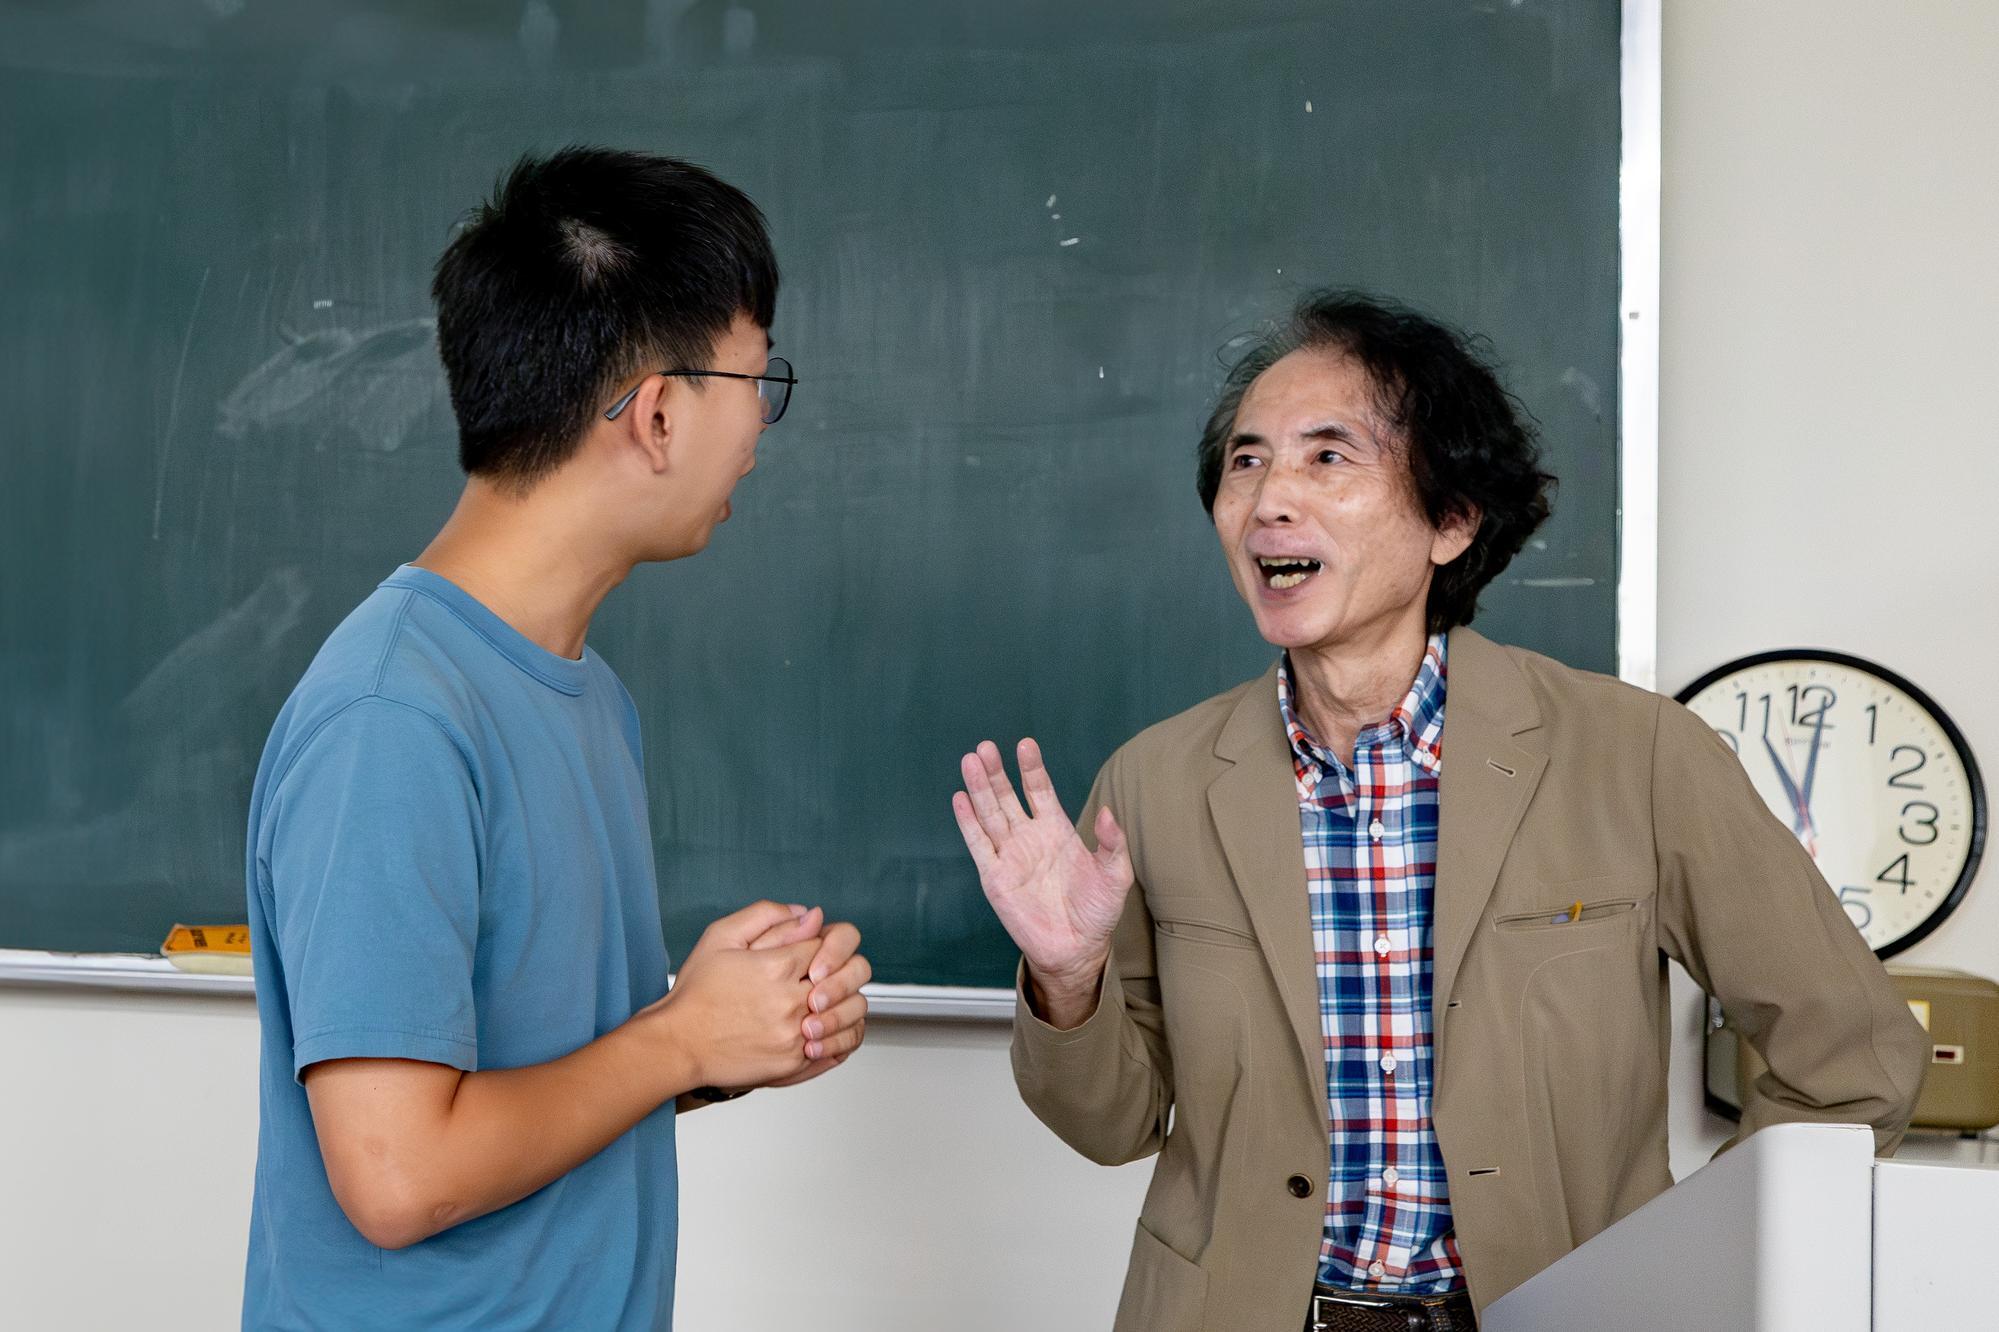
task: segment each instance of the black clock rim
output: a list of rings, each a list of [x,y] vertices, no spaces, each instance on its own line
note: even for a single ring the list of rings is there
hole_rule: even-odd
[[[1962,904],[1982,860],[1987,830],[1987,801],[1982,776],[1970,746],[1949,713],[1906,677],[1876,662],[1847,653],[1815,648],[1793,648],[1766,651],[1734,659],[1705,673],[1673,696],[1676,702],[1685,705],[1707,687],[1743,670],[1780,661],[1821,661],[1867,672],[1903,691],[1938,723],[1964,766],[1971,797],[1973,820],[1966,859],[1955,884],[1939,907],[1910,932],[1873,951],[1884,961],[1916,945],[1935,931]]]

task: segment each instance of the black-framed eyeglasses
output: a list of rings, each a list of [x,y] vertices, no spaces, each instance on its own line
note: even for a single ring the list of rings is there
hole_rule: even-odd
[[[710,370],[680,369],[663,370],[655,373],[670,377],[712,377],[755,381],[765,424],[776,424],[786,411],[793,386],[797,383],[791,364],[784,357],[770,356],[765,374],[755,375]],[[627,407],[643,385],[642,380],[604,412],[605,419],[616,419]]]

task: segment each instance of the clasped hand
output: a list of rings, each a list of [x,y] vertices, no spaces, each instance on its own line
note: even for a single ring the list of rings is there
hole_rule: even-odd
[[[713,922],[686,957],[670,993],[662,1002],[692,1032],[699,1082],[730,1090],[798,1085],[843,1063],[863,1041],[868,1001],[861,989],[872,976],[870,964],[859,951],[860,933],[851,923],[825,924],[822,910],[762,901]]]

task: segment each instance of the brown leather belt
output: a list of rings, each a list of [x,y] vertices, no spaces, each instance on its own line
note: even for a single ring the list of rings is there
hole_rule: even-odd
[[[1438,1295],[1404,1296],[1351,1291],[1316,1285],[1303,1332],[1474,1332],[1477,1322],[1469,1297],[1461,1291]]]

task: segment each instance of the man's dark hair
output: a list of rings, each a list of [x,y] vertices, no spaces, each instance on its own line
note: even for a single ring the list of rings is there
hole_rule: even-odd
[[[772,323],[780,276],[762,215],[749,197],[698,166],[666,156],[573,146],[543,159],[524,155],[499,182],[492,200],[475,209],[437,263],[431,291],[438,313],[438,341],[460,434],[460,464],[471,473],[522,491],[569,459],[617,384],[644,369],[703,368],[739,311],[765,329]]]
[[[1225,456],[1241,400],[1254,380],[1288,353],[1303,349],[1336,351],[1358,363],[1375,387],[1377,412],[1403,443],[1417,500],[1432,526],[1475,509],[1481,516],[1477,533],[1465,553],[1436,572],[1426,605],[1429,630],[1439,633],[1473,621],[1480,592],[1501,572],[1548,516],[1555,477],[1542,470],[1531,418],[1500,382],[1482,351],[1483,342],[1407,308],[1357,291],[1334,289],[1306,294],[1286,321],[1261,335],[1231,368],[1199,442],[1196,479],[1202,501],[1211,518]]]

